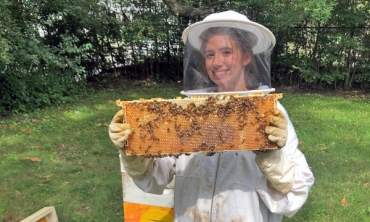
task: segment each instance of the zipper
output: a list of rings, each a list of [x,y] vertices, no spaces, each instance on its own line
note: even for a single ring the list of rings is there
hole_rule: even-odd
[[[217,163],[215,176],[213,189],[212,194],[211,208],[210,215],[210,221],[212,221],[213,217],[212,219],[213,215],[213,202],[214,198],[213,197],[215,193],[216,184],[218,172],[219,166],[219,164],[221,156],[222,153],[218,153],[218,158]]]

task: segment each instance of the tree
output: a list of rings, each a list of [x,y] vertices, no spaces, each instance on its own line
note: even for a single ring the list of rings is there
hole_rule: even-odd
[[[110,10],[101,10],[109,7],[100,1],[90,0],[64,1],[40,1],[32,0],[21,2],[13,0],[6,1],[0,6],[2,19],[0,25],[3,29],[0,34],[0,43],[5,46],[1,54],[0,67],[0,115],[12,112],[31,110],[53,104],[60,104],[76,96],[81,95],[85,92],[86,70],[92,72],[88,63],[94,60],[88,56],[100,55],[103,61],[106,56],[102,56],[108,49],[105,39],[112,40],[121,38],[117,34],[122,26],[116,22],[115,14]]]
[[[180,33],[190,24],[201,20],[210,13],[231,10],[247,15],[249,19],[260,23],[272,30],[277,40],[272,57],[272,80],[275,84],[296,85],[314,88],[323,87],[350,89],[355,87],[370,88],[370,8],[369,1],[351,0],[232,0],[118,0],[29,0],[25,1],[11,0],[0,0],[0,62],[0,115],[12,112],[31,110],[53,104],[63,103],[84,93],[86,82],[101,76],[122,76],[126,78],[168,80],[180,80],[182,73],[182,58],[183,46]]]

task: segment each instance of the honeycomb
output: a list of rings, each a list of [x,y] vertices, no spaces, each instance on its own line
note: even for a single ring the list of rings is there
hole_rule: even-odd
[[[183,154],[190,154],[196,152],[201,152],[211,155],[216,152],[247,150],[255,150],[276,149],[278,145],[269,141],[265,132],[265,127],[270,124],[269,115],[273,114],[276,107],[277,100],[282,98],[282,94],[260,94],[243,96],[234,95],[218,96],[194,96],[189,98],[165,99],[158,98],[147,100],[143,99],[131,101],[116,101],[118,105],[125,109],[125,122],[130,123],[133,130],[127,141],[126,151],[127,155],[137,155],[149,157],[176,156]]]

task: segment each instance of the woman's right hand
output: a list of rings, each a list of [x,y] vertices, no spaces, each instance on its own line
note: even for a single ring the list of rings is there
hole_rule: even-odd
[[[117,148],[123,150],[125,147],[128,137],[132,132],[131,125],[128,123],[123,123],[125,114],[123,108],[116,113],[111,122],[109,126],[109,134],[110,138]]]
[[[116,113],[111,122],[109,126],[109,135],[112,141],[119,150],[121,161],[123,167],[130,177],[137,179],[141,179],[145,177],[151,170],[153,166],[154,158],[145,158],[141,156],[132,155],[128,156],[126,154],[125,147],[129,136],[132,132],[131,125],[128,123],[124,123],[125,113],[123,109],[122,109]]]

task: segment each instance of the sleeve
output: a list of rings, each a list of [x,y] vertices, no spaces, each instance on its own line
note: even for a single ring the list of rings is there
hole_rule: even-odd
[[[139,188],[145,192],[149,193],[158,194],[162,194],[167,185],[172,181],[175,174],[176,166],[176,160],[174,157],[152,158],[146,158],[139,156],[128,156],[120,149],[120,158],[124,168],[128,175],[132,177],[133,181]]]
[[[272,181],[268,181],[266,177],[262,175],[259,180],[259,187],[257,191],[259,193],[260,197],[272,213],[280,214],[291,217],[301,208],[307,199],[309,191],[314,182],[314,177],[308,165],[304,155],[302,153],[298,148],[298,139],[294,128],[284,107],[278,102],[278,108],[286,115],[288,122],[288,136],[286,145],[274,155],[262,157],[265,165],[272,169],[275,168],[279,168],[283,171],[287,172],[285,176],[280,178],[283,184],[284,192],[276,192],[276,189],[271,184]]]

